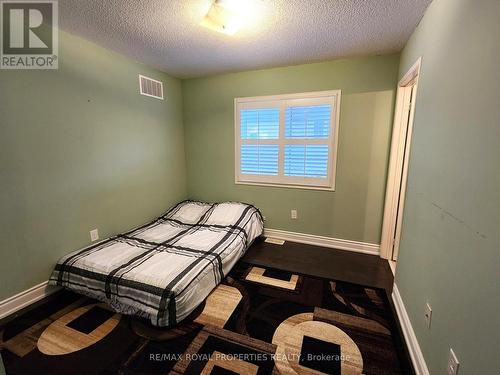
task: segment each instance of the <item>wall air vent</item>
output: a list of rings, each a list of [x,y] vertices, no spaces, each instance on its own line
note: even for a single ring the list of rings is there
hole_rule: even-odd
[[[164,99],[163,90],[163,82],[141,75],[139,75],[140,93],[142,95],[151,97],[163,100]]]

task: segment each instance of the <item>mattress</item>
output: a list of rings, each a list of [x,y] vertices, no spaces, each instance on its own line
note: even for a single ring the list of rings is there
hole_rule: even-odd
[[[193,201],[184,201],[173,207],[163,216],[132,231],[112,237],[92,246],[70,253],[59,260],[49,280],[49,284],[63,287],[107,303],[115,310],[123,314],[140,316],[149,319],[153,325],[162,327],[175,325],[189,315],[225,277],[251,244],[263,232],[263,219],[258,209],[251,205],[235,202],[230,202],[211,204]]]

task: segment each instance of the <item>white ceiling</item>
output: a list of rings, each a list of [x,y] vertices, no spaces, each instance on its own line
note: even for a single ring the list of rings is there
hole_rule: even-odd
[[[432,0],[254,0],[262,5],[263,10],[254,26],[243,29],[232,37],[212,31],[199,25],[211,5],[212,0],[59,0],[59,21],[61,28],[180,78],[187,78],[227,72],[321,61],[346,57],[385,54],[401,50]]]

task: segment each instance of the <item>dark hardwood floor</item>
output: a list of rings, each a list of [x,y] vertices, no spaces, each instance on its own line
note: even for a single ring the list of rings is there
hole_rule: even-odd
[[[300,274],[354,283],[366,286],[385,289],[388,295],[392,293],[393,281],[393,274],[387,261],[377,256],[359,253],[285,241],[284,245],[278,245],[264,242],[264,238],[258,238],[248,250],[242,260],[249,263],[260,266],[280,269]]]

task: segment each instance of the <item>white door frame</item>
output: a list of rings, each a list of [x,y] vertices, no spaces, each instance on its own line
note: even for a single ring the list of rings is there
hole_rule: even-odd
[[[401,226],[403,214],[408,170],[408,166],[414,118],[416,98],[421,65],[421,56],[398,83],[394,122],[392,136],[390,160],[388,174],[380,251],[380,257],[391,260],[393,257],[393,253],[397,254],[401,232]]]

